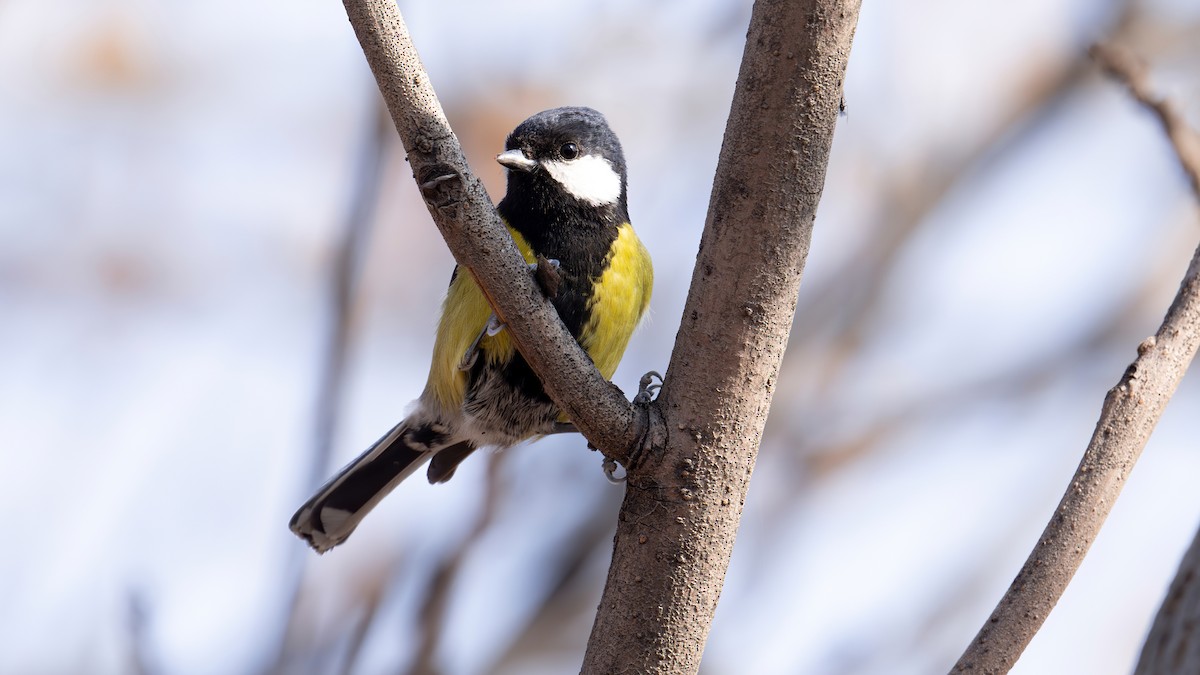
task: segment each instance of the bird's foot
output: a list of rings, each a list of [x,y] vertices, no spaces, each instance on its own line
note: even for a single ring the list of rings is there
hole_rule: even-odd
[[[605,456],[602,461],[602,469],[605,476],[608,481],[613,484],[621,484],[627,480],[627,473],[623,473],[619,476],[615,475],[619,465],[614,459]]]
[[[552,299],[557,296],[561,282],[561,276],[559,271],[561,267],[560,261],[556,259],[549,259],[539,255],[535,263],[530,263],[529,267],[534,276],[534,280],[542,290],[546,297]]]
[[[617,476],[618,461],[606,455],[602,461],[603,472],[610,482],[617,484],[627,481],[630,469],[637,467],[647,458],[665,445],[666,429],[660,412],[652,404],[657,393],[661,390],[663,379],[662,375],[656,371],[650,371],[639,379],[639,389],[632,402],[638,415],[638,437],[630,451],[625,463],[623,475]]]
[[[634,405],[648,405],[654,398],[657,393],[662,387],[663,379],[662,375],[656,371],[649,371],[640,378],[638,392],[633,399]]]

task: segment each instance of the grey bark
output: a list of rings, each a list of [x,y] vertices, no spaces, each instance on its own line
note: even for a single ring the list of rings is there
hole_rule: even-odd
[[[1027,560],[1003,598],[954,667],[953,672],[1008,673],[1048,616],[1086,555],[1170,399],[1200,346],[1200,248],[1196,249],[1177,294],[1156,334],[1138,345],[1138,358],[1128,367],[1116,386],[1106,396],[1097,425],[1079,466],[1055,512]],[[1200,197],[1200,140],[1168,103],[1151,96],[1144,67],[1128,51],[1110,46],[1097,46],[1092,53],[1104,68],[1126,84],[1135,98],[1155,112],[1172,142],[1195,191]]]
[[[584,673],[696,673],[729,561],[759,443],[789,333],[841,100],[843,79],[860,3],[855,0],[760,0],[755,3],[696,266],[666,380],[658,400],[669,436],[661,459],[631,471],[617,529],[613,559],[584,662]]]
[[[1200,344],[1200,252],[1198,248],[1176,298],[1158,332],[1138,346],[1139,356],[1127,369],[1118,384],[1108,392],[1094,433],[1078,468],[1049,523],[1009,589],[957,663],[952,672],[1005,673],[1010,670],[1056,604],[1090,548],[1152,432]]]
[[[1200,531],[1180,563],[1175,577],[1156,616],[1144,645],[1135,671],[1136,675],[1189,675],[1200,672]],[[1162,125],[1188,177],[1194,194],[1200,203],[1200,137],[1171,102],[1155,96],[1152,91],[1146,66],[1128,50],[1116,45],[1103,45],[1095,48],[1095,55],[1108,72],[1126,84],[1134,98],[1153,113]],[[1199,248],[1188,271],[1194,285],[1200,258]]]

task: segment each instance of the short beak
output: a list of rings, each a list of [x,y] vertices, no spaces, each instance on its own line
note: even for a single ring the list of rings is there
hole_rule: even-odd
[[[537,162],[526,157],[522,150],[518,149],[504,151],[496,157],[497,161],[502,165],[510,169],[526,172],[532,171],[537,165]]]

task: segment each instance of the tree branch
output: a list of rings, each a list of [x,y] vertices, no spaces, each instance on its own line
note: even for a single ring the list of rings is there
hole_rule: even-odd
[[[321,484],[332,458],[333,440],[340,417],[346,362],[350,352],[354,293],[377,205],[382,179],[385,143],[389,140],[386,113],[372,95],[369,127],[359,149],[347,215],[336,247],[330,270],[328,332],[321,359],[313,413],[314,429],[307,479],[302,487],[305,493]],[[287,590],[282,633],[272,673],[287,673],[301,616],[298,610],[310,555],[302,547],[293,547],[283,574]]]
[[[436,652],[443,639],[447,612],[454,586],[469,555],[494,522],[495,515],[499,512],[503,495],[501,475],[507,453],[489,455],[484,497],[471,530],[461,539],[455,548],[438,563],[427,584],[419,615],[421,627],[416,656],[406,672],[410,675],[422,675],[439,672],[436,662]]]
[[[505,322],[521,354],[540,377],[547,392],[593,445],[620,463],[628,465],[629,449],[638,445],[646,433],[646,417],[637,413],[618,388],[604,379],[562,323],[554,307],[535,284],[480,180],[470,171],[459,143],[451,130],[394,0],[344,0],[345,9],[386,103],[431,216],[458,263],[476,278],[498,317]]]
[[[1171,102],[1154,94],[1149,81],[1149,73],[1144,62],[1128,49],[1116,43],[1102,43],[1092,46],[1091,55],[1107,73],[1125,85],[1133,97],[1157,117],[1174,149],[1196,197],[1200,200],[1200,136],[1187,123],[1184,117]]]
[[[1183,675],[1200,671],[1200,647],[1196,627],[1200,622],[1200,531],[1181,561],[1176,575],[1158,612],[1145,642],[1135,671],[1136,675]],[[1116,45],[1098,45],[1092,52],[1104,69],[1126,85],[1133,96],[1153,113],[1163,126],[1189,179],[1196,197],[1200,201],[1200,135],[1185,122],[1182,116],[1171,102],[1155,96],[1151,90],[1145,65],[1131,52]],[[1198,250],[1188,274],[1197,267]]]
[[[663,459],[630,471],[615,539],[613,560],[583,666],[584,673],[696,673],[724,579],[758,446],[790,329],[839,109],[844,74],[860,5],[858,0],[759,0],[755,3],[690,292],[667,377],[658,400],[670,430]]]
[[[1157,614],[1144,645],[1134,675],[1191,675],[1200,671],[1200,641],[1197,628],[1200,623],[1200,577],[1197,573],[1200,568],[1200,530],[1182,560],[1179,569]]]
[[[683,324],[657,410],[670,417],[676,433],[667,438],[660,416],[639,414],[594,368],[533,282],[478,179],[470,173],[392,0],[344,0],[345,7],[386,101],[430,211],[457,261],[473,274],[551,396],[594,445],[628,467],[629,451],[648,437],[665,446],[661,460],[632,467],[617,534],[613,562],[584,665],[585,672],[696,672],[722,585],[756,453],[791,323],[840,104],[842,81],[861,0],[760,0],[756,3]]]
[[[1198,248],[1158,332],[1138,345],[1138,358],[1128,367],[1118,384],[1107,393],[1098,423],[1079,466],[1055,512],[1031,554],[1003,598],[955,666],[953,672],[1003,673],[1010,670],[1065,590],[1098,533],[1164,409],[1178,385],[1200,345],[1200,252]],[[1200,196],[1200,141],[1168,104],[1151,96],[1145,70],[1129,52],[1113,46],[1096,46],[1092,54],[1107,71],[1125,83],[1136,98],[1154,111],[1161,121],[1191,179],[1193,188]]]

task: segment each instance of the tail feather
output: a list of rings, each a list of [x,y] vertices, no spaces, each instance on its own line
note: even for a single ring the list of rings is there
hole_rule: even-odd
[[[346,540],[364,517],[401,482],[424,464],[443,444],[438,431],[425,427],[413,430],[405,420],[395,427],[339,472],[297,511],[290,521],[290,529],[319,553],[323,553]]]
[[[431,484],[445,483],[452,478],[459,464],[478,448],[466,440],[445,448],[434,455],[428,469],[427,478]]]

